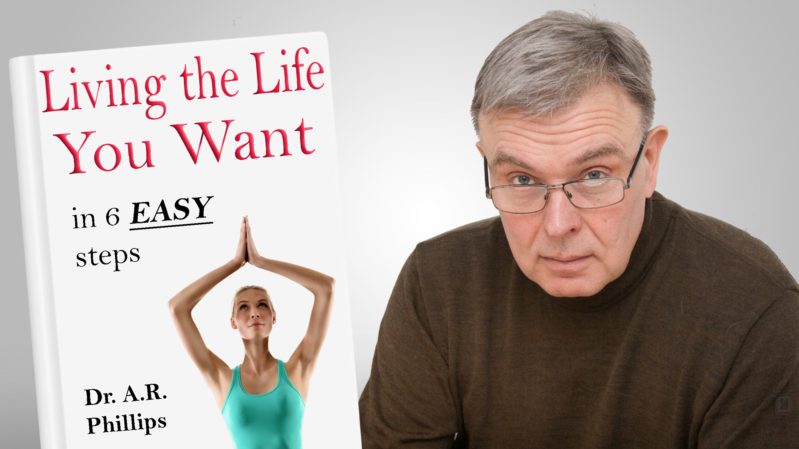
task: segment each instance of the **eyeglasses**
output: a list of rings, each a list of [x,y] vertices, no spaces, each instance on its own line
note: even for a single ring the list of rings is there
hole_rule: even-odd
[[[616,177],[605,177],[574,180],[559,184],[516,184],[502,185],[490,187],[487,158],[483,157],[485,188],[486,197],[492,200],[494,207],[503,212],[517,214],[526,214],[539,212],[545,208],[551,190],[562,190],[572,205],[580,209],[593,209],[611,206],[620,202],[624,199],[625,191],[630,188],[631,181],[647,140],[647,133],[642,140],[626,181]]]

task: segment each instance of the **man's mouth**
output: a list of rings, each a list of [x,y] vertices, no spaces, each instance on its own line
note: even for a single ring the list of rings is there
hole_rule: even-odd
[[[543,259],[554,262],[559,263],[570,263],[586,259],[591,256],[562,256],[550,257],[542,256]]]
[[[580,272],[586,267],[592,256],[590,255],[583,256],[575,255],[559,255],[561,256],[549,257],[541,256],[541,258],[544,263],[551,271],[558,272],[565,275]]]

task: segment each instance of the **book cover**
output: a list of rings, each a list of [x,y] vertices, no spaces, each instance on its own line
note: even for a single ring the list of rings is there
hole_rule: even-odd
[[[356,387],[339,200],[330,70],[326,38],[322,33],[313,33],[19,57],[10,61],[13,105],[42,448],[110,448],[234,447],[235,427],[247,427],[247,416],[222,417],[238,381],[244,395],[266,397],[301,372],[296,363],[298,348],[309,340],[317,313],[325,324],[313,334],[317,346],[309,382],[294,389],[304,410],[301,423],[302,447],[360,447]],[[171,314],[169,304],[203,278],[207,281],[195,294],[191,318],[204,346],[231,372],[242,363],[241,374],[228,374],[221,401],[190,347],[198,341]],[[260,332],[259,346],[284,363],[282,371],[275,360],[265,377],[255,377],[244,363],[254,349],[237,310],[241,286],[261,286],[249,293],[268,297],[268,307],[254,299],[246,320],[268,308],[269,316],[254,326],[258,330],[272,320],[269,332]],[[316,290],[305,281],[318,275],[336,282],[328,309],[318,312]],[[234,261],[239,265],[208,282],[208,274]],[[273,379],[272,384],[257,383],[259,379]]]

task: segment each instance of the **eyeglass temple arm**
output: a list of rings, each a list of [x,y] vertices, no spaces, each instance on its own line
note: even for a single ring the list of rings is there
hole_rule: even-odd
[[[490,198],[490,197],[489,174],[487,160],[485,156],[483,156],[484,179],[484,181],[486,198]]]
[[[626,181],[626,187],[629,188],[632,178],[633,177],[639,161],[642,155],[647,141],[648,133],[643,136],[639,149],[635,158],[630,172]]]

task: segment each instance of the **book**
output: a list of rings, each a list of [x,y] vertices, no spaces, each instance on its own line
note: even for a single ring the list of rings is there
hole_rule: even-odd
[[[302,425],[303,447],[360,447],[356,388],[337,169],[330,68],[326,37],[322,32],[18,57],[10,60],[10,69],[41,442],[43,448],[118,448],[235,447],[212,393],[184,347],[168,306],[170,299],[196,279],[235,257],[240,239],[243,219],[246,215],[260,255],[309,268],[336,279],[329,328],[313,372]],[[306,332],[315,296],[296,282],[248,263],[211,288],[191,313],[207,347],[232,369],[245,358],[241,335],[232,327],[231,302],[238,287],[254,284],[266,287],[277,318],[268,342],[271,354],[287,362]]]

